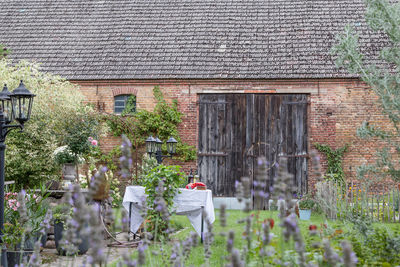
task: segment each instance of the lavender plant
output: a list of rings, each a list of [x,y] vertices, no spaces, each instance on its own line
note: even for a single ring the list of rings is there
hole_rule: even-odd
[[[244,208],[245,217],[238,223],[243,223],[243,246],[239,248],[235,247],[235,232],[231,230],[226,234],[226,254],[221,259],[223,266],[287,266],[327,266],[353,266],[357,265],[357,260],[349,242],[342,242],[342,250],[340,251],[332,247],[328,239],[314,246],[324,253],[318,261],[313,257],[307,256],[306,247],[293,209],[292,196],[294,189],[291,185],[292,177],[287,173],[284,159],[279,164],[279,175],[276,179],[273,191],[273,198],[285,201],[286,205],[281,207],[279,213],[282,231],[282,239],[281,254],[276,253],[273,247],[275,237],[271,232],[275,222],[268,220],[260,220],[258,213],[250,215],[252,195],[260,201],[268,200],[270,188],[267,189],[267,163],[262,158],[259,162],[261,171],[257,173],[257,184],[253,183],[247,178],[243,178],[237,185],[238,194],[246,204]],[[88,262],[93,266],[102,266],[107,263],[107,258],[99,215],[99,206],[95,205],[89,206],[78,185],[74,186],[66,196],[65,202],[72,207],[73,213],[67,221],[68,226],[64,233],[64,247],[69,255],[77,253],[77,248],[83,236],[89,237],[90,248]],[[186,238],[182,240],[170,240],[164,239],[159,242],[153,243],[159,239],[155,235],[158,231],[144,233],[137,250],[137,260],[125,254],[117,266],[153,266],[160,265],[160,261],[154,262],[154,257],[162,257],[162,266],[186,266],[189,256],[198,244],[198,237],[196,233],[192,233]],[[159,180],[154,188],[155,196],[152,205],[162,220],[167,222],[167,228],[162,229],[168,233],[172,231],[169,226],[170,214],[168,207],[168,201],[165,197],[166,186],[163,180]],[[207,231],[203,236],[204,257],[206,266],[212,266],[211,258],[215,244],[215,233],[206,213],[203,214]],[[226,207],[222,206],[220,213],[221,225],[224,230],[227,225]],[[30,262],[31,266],[40,266],[39,248],[35,247],[36,251]],[[126,212],[122,219],[123,230],[128,231]],[[43,223],[43,227],[47,227],[49,213]],[[97,175],[101,175],[107,170],[101,170]],[[147,209],[145,207],[141,212],[146,213]],[[155,229],[160,225],[154,224]],[[165,248],[171,246],[171,250]]]

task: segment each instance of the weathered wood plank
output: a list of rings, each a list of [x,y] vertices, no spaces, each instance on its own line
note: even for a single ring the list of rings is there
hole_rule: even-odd
[[[199,108],[199,146],[199,151],[202,152],[207,152],[208,147],[207,147],[208,125],[207,123],[208,113],[207,111],[208,107],[207,105],[200,105]],[[208,183],[207,176],[208,175],[207,170],[208,164],[207,157],[200,156],[199,158],[198,156],[198,170],[199,176],[206,184]],[[207,99],[207,95],[200,95],[198,99],[203,100]]]
[[[208,105],[209,111],[208,117],[209,119],[209,126],[208,143],[209,146],[207,151],[213,153],[217,152],[217,136],[218,130],[217,105]],[[217,164],[217,160],[215,156],[208,157],[209,162],[209,166],[208,173],[209,177],[210,185],[214,193],[215,194],[219,195],[218,188],[218,180],[217,174],[218,176]],[[217,102],[217,95],[210,95],[210,101]]]
[[[226,126],[225,133],[226,137],[225,146],[225,150],[224,152],[228,155],[225,159],[225,167],[223,168],[225,172],[224,183],[226,185],[224,189],[224,196],[235,196],[235,178],[233,174],[232,157],[233,153],[232,136],[233,132],[232,131],[232,125],[233,121],[232,112],[232,94],[227,94],[226,97],[226,101],[229,103],[225,105]]]
[[[244,175],[250,178],[251,184],[253,183],[253,179],[254,175],[253,170],[253,159],[252,155],[254,155],[254,147],[253,145],[254,131],[253,127],[254,123],[254,116],[253,118],[255,104],[254,101],[254,94],[247,94],[246,97],[245,107],[246,127],[244,133],[245,134],[244,138],[245,142],[244,153]]]
[[[226,99],[225,95],[220,94],[222,95],[218,95],[217,115],[218,119],[217,124],[218,122],[217,141],[217,150],[219,154],[223,151],[226,151],[226,125],[227,121],[226,114]],[[226,174],[225,165],[226,157],[217,157],[217,173],[218,171],[217,185],[218,195],[223,196],[225,193],[225,189],[228,185],[225,178]]]

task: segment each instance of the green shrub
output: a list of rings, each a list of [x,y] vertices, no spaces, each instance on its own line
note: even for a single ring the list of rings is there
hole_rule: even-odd
[[[147,204],[150,209],[147,211],[148,227],[148,231],[157,239],[163,239],[168,235],[165,231],[168,227],[168,221],[162,218],[162,212],[156,209],[157,202],[156,198],[161,197],[165,200],[169,213],[172,211],[173,199],[177,193],[179,188],[184,186],[186,182],[185,174],[180,171],[180,166],[172,166],[158,165],[157,167],[153,168],[149,174],[140,182],[145,187],[145,191],[147,195]],[[162,196],[160,196],[158,187],[160,183],[162,180],[164,188],[162,191]]]
[[[25,125],[23,133],[16,131],[11,131],[6,140],[7,145],[6,156],[6,168],[5,172],[7,180],[15,180],[17,188],[38,186],[41,181],[56,179],[59,177],[58,173],[60,168],[54,161],[52,155],[55,149],[60,146],[65,138],[68,129],[76,119],[77,114],[85,114],[89,108],[83,108],[82,103],[84,98],[77,86],[57,76],[47,73],[40,72],[38,64],[31,63],[24,61],[14,62],[6,58],[0,59],[0,80],[7,85],[11,91],[18,86],[20,80],[23,80],[27,88],[36,95],[32,109],[31,119]]]

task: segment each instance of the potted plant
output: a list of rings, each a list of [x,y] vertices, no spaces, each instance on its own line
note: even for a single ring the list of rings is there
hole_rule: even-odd
[[[310,220],[311,212],[311,211],[315,205],[315,202],[310,195],[305,195],[300,199],[298,203],[299,211],[299,216],[301,220]]]
[[[71,210],[69,206],[64,204],[60,204],[58,205],[53,207],[52,211],[53,215],[54,225],[54,231],[55,243],[57,251],[60,251],[60,245],[59,245],[62,238],[62,234],[64,229],[64,225],[69,216],[70,216]]]
[[[5,194],[5,218],[7,222],[4,226],[4,243],[6,244],[8,252],[7,253],[8,262],[10,266],[15,266],[15,264],[19,264],[23,257],[31,255],[33,252],[34,244],[41,236],[40,231],[42,227],[41,224],[46,214],[47,206],[45,201],[46,195],[41,196],[31,193],[25,193],[18,195],[18,193],[9,192]],[[24,215],[20,216],[22,212]]]
[[[4,226],[3,240],[7,247],[7,260],[8,266],[14,266],[18,265],[23,262],[23,257],[30,257],[33,253],[33,248],[29,248],[25,246],[25,244],[30,243],[25,239],[29,236],[26,233],[26,229],[18,222],[12,223],[14,224],[9,223],[5,223]],[[21,246],[22,243],[24,246]]]
[[[66,253],[64,249],[62,249],[61,245],[61,241],[63,237],[63,234],[65,230],[66,223],[71,217],[72,211],[71,206],[70,206],[66,204],[59,204],[52,209],[53,213],[54,225],[54,231],[55,243],[57,251],[60,255],[65,255]],[[78,252],[79,254],[83,254],[87,252],[89,248],[88,240],[86,239],[82,239],[82,241],[79,245],[78,248]]]

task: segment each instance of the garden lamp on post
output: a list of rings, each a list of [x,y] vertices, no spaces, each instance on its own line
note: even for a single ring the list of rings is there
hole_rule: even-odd
[[[159,165],[160,164],[162,163],[163,159],[167,157],[172,158],[173,155],[176,154],[176,148],[177,142],[173,137],[169,138],[167,142],[166,141],[168,155],[162,155],[162,151],[161,148],[163,143],[158,137],[154,138],[151,135],[150,137],[146,139],[146,150],[150,157],[154,155]]]
[[[21,79],[20,85],[12,92],[8,91],[6,84],[0,94],[0,246],[2,247],[1,264],[3,266],[7,266],[6,250],[3,244],[4,216],[4,183],[5,177],[4,173],[5,163],[5,147],[6,149],[5,141],[7,134],[13,129],[18,129],[22,130],[25,122],[29,120],[31,112],[34,95],[27,89]],[[18,124],[10,125],[14,119],[18,122]]]

